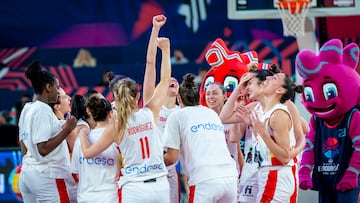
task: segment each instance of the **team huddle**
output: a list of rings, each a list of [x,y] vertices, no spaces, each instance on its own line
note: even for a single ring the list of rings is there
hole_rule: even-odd
[[[228,98],[227,87],[217,81],[207,82],[204,87],[206,105],[201,105],[200,91],[193,74],[185,74],[181,83],[171,77],[170,40],[159,36],[160,29],[167,22],[164,15],[153,16],[153,25],[148,45],[142,93],[140,98],[139,86],[133,79],[109,74],[109,87],[113,96],[113,101],[109,101],[102,95],[95,91],[73,97],[70,105],[70,97],[60,88],[57,78],[49,72],[41,70],[41,66],[38,60],[29,65],[25,75],[30,80],[35,93],[34,100],[25,105],[19,120],[20,140],[23,157],[19,186],[24,202],[129,202],[180,203],[180,180],[176,167],[179,163],[186,178],[185,187],[188,197],[187,202],[221,202],[226,203],[249,202],[298,202],[298,188],[312,189],[312,187],[304,188],[303,176],[299,177],[301,154],[305,148],[309,150],[309,144],[304,137],[312,130],[291,100],[296,94],[304,91],[304,86],[298,85],[276,65],[269,65],[264,70],[260,64],[248,64],[248,72],[245,72]],[[350,203],[359,192],[358,185],[343,190],[337,188]],[[161,51],[160,79],[156,80],[156,57],[158,47]],[[325,198],[333,194],[321,193],[319,200],[323,202],[330,202]],[[143,107],[139,108],[138,102],[142,99]],[[353,167],[354,173],[359,174],[357,168]]]

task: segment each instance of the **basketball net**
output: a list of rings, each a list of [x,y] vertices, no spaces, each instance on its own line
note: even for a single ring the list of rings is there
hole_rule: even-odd
[[[276,4],[277,10],[279,11],[282,22],[283,28],[284,33],[283,31],[284,36],[292,36],[294,37],[299,36],[303,36],[305,33],[305,19],[309,10],[310,5],[310,1],[308,0],[286,0],[284,1],[278,1]]]

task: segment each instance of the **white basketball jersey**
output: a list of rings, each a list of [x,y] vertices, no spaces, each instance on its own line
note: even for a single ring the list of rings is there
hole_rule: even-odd
[[[240,178],[240,185],[244,185],[248,179],[254,177],[255,173],[257,173],[258,169],[259,165],[260,166],[263,159],[261,155],[257,145],[259,136],[254,134],[252,128],[248,127],[245,132],[245,136],[244,157],[244,164]],[[254,107],[254,111],[256,112],[260,119],[262,119],[263,115],[263,111],[262,111],[260,103],[259,103]]]
[[[166,124],[165,133],[166,138],[165,147],[180,150],[180,161],[186,174],[189,178],[189,185],[193,185],[209,179],[233,176],[237,177],[237,172],[234,159],[232,159],[226,144],[224,131],[224,127],[215,111],[203,106],[189,106],[173,112],[169,117]]]
[[[175,107],[170,109],[165,106],[163,106],[161,110],[160,110],[158,122],[158,127],[162,135],[161,138],[162,136],[162,143],[163,143],[165,139],[163,135],[165,127],[166,122],[168,117],[169,117],[170,114],[179,109],[181,108],[177,105]]]
[[[100,202],[113,202],[118,200],[117,189],[117,177],[119,172],[120,160],[119,151],[116,143],[111,144],[108,148],[93,158],[89,159],[84,158],[81,148],[81,143],[79,138],[77,138],[74,147],[72,158],[71,168],[71,172],[79,175],[78,194],[78,198],[79,202],[85,201]],[[95,143],[101,136],[106,128],[95,128],[90,131],[89,136],[88,134],[90,143]]]
[[[22,140],[28,150],[23,159],[23,167],[25,168],[30,165],[40,171],[49,170],[50,178],[70,178],[70,173],[69,169],[70,165],[70,158],[67,144],[65,139],[55,149],[45,156],[42,156],[39,152],[37,146],[38,143],[45,142],[57,135],[62,130],[61,123],[57,118],[49,105],[40,101],[36,101],[31,103],[27,103],[21,113],[19,121],[19,139]]]
[[[121,186],[127,182],[132,181],[142,181],[167,175],[167,170],[163,158],[163,145],[159,135],[160,133],[158,128],[155,124],[152,111],[148,108],[144,107],[137,112],[131,115],[128,120],[126,131],[120,146],[121,153],[123,154],[124,160],[124,166],[121,170],[121,177],[118,185]]]
[[[270,166],[283,165],[274,155],[267,146],[264,141],[260,138],[258,140],[258,147],[261,155],[263,155],[263,160],[261,164],[261,166]],[[286,106],[282,104],[277,104],[270,110],[264,113],[264,115],[262,119],[263,121],[268,118],[272,115],[274,111],[279,110],[283,110],[288,113],[291,119],[292,125],[290,130],[289,131],[290,143],[289,148],[291,151],[291,148],[295,146],[296,142],[294,134],[292,117],[288,110]],[[273,133],[269,125],[269,119],[266,124],[266,128],[267,132],[270,136],[273,136]],[[290,166],[294,165],[294,162],[292,158],[286,165]]]

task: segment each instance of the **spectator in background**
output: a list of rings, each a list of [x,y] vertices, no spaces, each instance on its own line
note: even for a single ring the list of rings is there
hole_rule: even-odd
[[[110,79],[109,81],[109,74],[112,74],[112,71],[108,69],[104,69],[102,72],[102,77],[100,82],[95,85],[97,86],[101,86],[108,87]]]
[[[11,110],[10,115],[12,119],[10,122],[14,125],[16,124],[17,125],[20,115],[21,112],[23,108],[26,103],[31,101],[31,97],[29,93],[25,92],[21,94],[20,99],[15,103],[15,107],[14,105]]]
[[[171,58],[171,64],[185,64],[189,62],[189,61],[184,55],[183,51],[181,49],[177,48],[175,48],[173,52],[173,56]]]
[[[5,111],[1,111],[0,114],[0,126],[3,125],[10,125],[11,117],[10,118],[10,113],[8,111],[4,110]]]
[[[198,69],[198,73],[197,76],[196,76],[194,81],[198,88],[200,88],[202,81],[205,75],[207,74],[208,70],[206,67],[201,67]]]
[[[73,66],[74,68],[91,67],[96,67],[97,63],[96,58],[93,57],[89,50],[82,48],[81,48],[78,53],[75,59],[74,60]]]

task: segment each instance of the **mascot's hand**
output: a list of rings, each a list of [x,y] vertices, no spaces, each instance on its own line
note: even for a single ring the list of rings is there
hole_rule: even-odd
[[[312,189],[313,187],[311,175],[311,169],[305,166],[304,166],[300,168],[299,173],[299,187],[304,190]]]
[[[336,189],[339,190],[343,192],[349,190],[351,190],[358,187],[358,177],[359,175],[350,170],[346,170],[346,171],[343,177],[339,183],[337,184]]]

